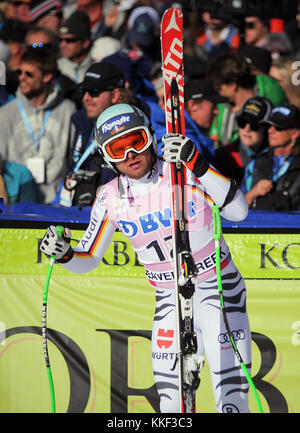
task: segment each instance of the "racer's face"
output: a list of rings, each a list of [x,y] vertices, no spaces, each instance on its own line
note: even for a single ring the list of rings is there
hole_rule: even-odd
[[[123,161],[115,163],[116,166],[120,172],[126,175],[130,178],[135,179],[139,179],[146,175],[151,169],[153,163],[155,159],[155,154],[154,156],[149,147],[144,152],[138,153],[131,151],[127,154],[127,158]]]

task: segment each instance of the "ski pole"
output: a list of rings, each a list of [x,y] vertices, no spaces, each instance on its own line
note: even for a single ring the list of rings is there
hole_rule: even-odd
[[[48,351],[47,334],[47,307],[48,291],[52,272],[55,261],[55,257],[51,256],[49,263],[48,270],[45,283],[43,297],[43,301],[42,324],[42,332],[43,348],[46,365],[47,372],[50,391],[51,403],[51,412],[54,413],[56,412],[56,408],[55,395],[53,380],[50,363],[49,355]],[[61,226],[57,226],[56,229],[59,236],[61,238],[64,228]]]
[[[252,379],[236,345],[231,331],[229,325],[227,318],[225,305],[224,303],[223,294],[220,259],[221,255],[220,245],[220,241],[222,233],[222,228],[219,207],[216,205],[212,205],[212,212],[214,229],[214,233],[213,237],[215,241],[216,259],[216,269],[217,283],[224,323],[231,343],[236,356],[244,373],[250,387],[253,393],[258,409],[259,413],[263,413],[262,405],[261,404],[256,388]]]

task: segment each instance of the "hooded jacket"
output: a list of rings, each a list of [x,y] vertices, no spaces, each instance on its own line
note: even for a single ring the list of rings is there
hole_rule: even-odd
[[[69,100],[63,100],[55,88],[50,92],[44,104],[38,107],[34,106],[18,88],[15,99],[4,106],[0,108],[0,128],[1,132],[0,145],[0,153],[3,160],[27,165],[30,158],[40,158],[44,161],[45,177],[44,182],[38,184],[39,196],[39,202],[42,204],[50,204],[56,195],[59,183],[63,179],[70,164],[69,157],[69,147],[73,137],[73,129],[71,125],[71,116],[75,109],[74,103]],[[45,126],[45,130],[37,146],[34,142],[26,124],[22,116],[21,110],[19,105],[20,101],[26,116],[35,136],[37,138]],[[48,120],[45,125],[46,113],[50,114]]]

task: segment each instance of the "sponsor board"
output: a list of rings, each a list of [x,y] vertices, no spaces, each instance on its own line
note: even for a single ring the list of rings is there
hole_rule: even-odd
[[[55,388],[58,412],[143,413],[158,412],[158,398],[154,383],[151,361],[156,352],[151,350],[151,330],[155,304],[155,292],[146,279],[143,270],[126,240],[120,233],[116,233],[103,262],[97,270],[87,275],[72,274],[55,265],[50,287],[48,301],[49,354]],[[300,412],[298,393],[300,377],[299,369],[300,325],[299,235],[277,234],[256,235],[242,234],[225,234],[234,258],[245,277],[248,293],[247,305],[252,333],[253,367],[252,376],[262,401],[264,412]],[[0,412],[50,412],[50,399],[41,332],[43,314],[42,299],[48,263],[39,253],[38,244],[45,230],[31,229],[0,229],[1,249],[0,279],[2,299],[0,309],[0,379],[1,383]],[[216,412],[210,384],[209,369],[207,364],[201,374],[201,382],[197,395],[197,412]],[[172,354],[173,330],[160,329],[157,338],[157,345]],[[237,345],[243,337],[243,330],[236,328],[234,334]],[[218,336],[221,346],[228,347],[226,333]],[[250,391],[250,410],[257,413],[255,402]],[[73,230],[73,237],[78,240],[84,232]],[[225,407],[224,412],[235,411],[230,407]]]

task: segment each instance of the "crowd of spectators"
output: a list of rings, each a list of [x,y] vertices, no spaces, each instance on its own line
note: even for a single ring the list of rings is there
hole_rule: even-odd
[[[170,7],[183,7],[184,16],[185,133],[193,140],[203,156],[223,174],[235,180],[245,193],[250,208],[281,211],[300,210],[300,12],[292,19],[287,20],[258,16],[244,16],[238,26],[227,18],[215,16],[208,10],[185,9],[184,3],[163,0],[8,0],[0,2],[0,60],[6,68],[0,79],[0,195],[6,204],[28,201],[53,206],[90,206],[93,202],[97,189],[116,175],[105,164],[99,153],[94,138],[94,125],[101,112],[112,104],[125,102],[136,105],[143,110],[150,119],[157,136],[159,154],[161,147],[161,139],[165,132],[164,95],[161,67],[160,26],[162,14]]]

